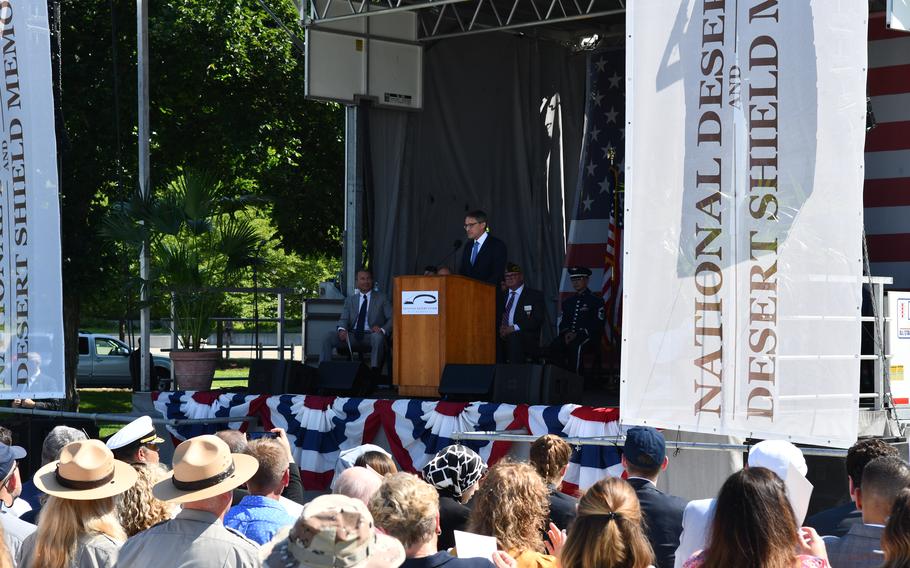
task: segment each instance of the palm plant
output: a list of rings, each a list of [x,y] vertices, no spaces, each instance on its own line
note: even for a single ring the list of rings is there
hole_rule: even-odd
[[[131,200],[113,205],[104,221],[102,232],[110,240],[128,245],[138,252],[145,241],[149,243],[152,261],[151,278],[139,284],[145,287],[157,282],[161,289],[172,292],[175,306],[175,320],[171,323],[183,349],[202,350],[205,339],[212,333],[212,317],[216,315],[225,298],[222,289],[237,284],[246,268],[253,263],[260,240],[252,224],[239,213],[247,204],[245,198],[229,197],[222,183],[205,172],[186,169],[164,187],[159,194],[144,199],[137,194]]]

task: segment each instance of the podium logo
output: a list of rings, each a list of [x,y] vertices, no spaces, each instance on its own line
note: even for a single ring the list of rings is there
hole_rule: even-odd
[[[401,305],[402,305],[401,311],[402,315],[438,315],[438,290],[424,290],[422,291],[402,291]]]

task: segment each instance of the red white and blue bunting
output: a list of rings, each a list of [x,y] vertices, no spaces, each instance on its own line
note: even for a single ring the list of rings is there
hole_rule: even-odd
[[[537,436],[549,433],[572,437],[617,436],[623,431],[618,422],[618,409],[599,409],[574,405],[552,406],[531,406],[481,402],[463,403],[417,400],[385,400],[299,395],[270,396],[177,391],[153,393],[154,408],[165,418],[174,419],[257,416],[264,428],[280,427],[286,429],[306,490],[322,490],[330,486],[338,456],[341,451],[373,441],[381,425],[384,431],[392,454],[405,471],[418,472],[437,451],[455,442],[453,432],[525,430]],[[603,477],[619,475],[619,452],[614,447],[584,446],[574,451],[563,488],[570,493],[584,489]],[[491,466],[508,453],[511,444],[507,442],[467,441],[462,443],[477,451]],[[168,428],[176,443],[200,434],[211,433],[224,428],[224,424],[194,424]],[[227,427],[246,431],[247,421],[229,422]]]

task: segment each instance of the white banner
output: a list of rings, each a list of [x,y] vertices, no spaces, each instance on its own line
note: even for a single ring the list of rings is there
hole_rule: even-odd
[[[59,206],[57,187],[57,169],[47,4],[45,0],[1,0],[0,5],[0,29],[4,75],[0,99],[0,239],[0,398],[62,398],[65,392]]]
[[[839,447],[852,445],[857,433],[860,341],[862,195],[865,106],[867,3],[854,1],[678,0],[628,3],[627,20],[626,230],[621,405],[623,422],[706,433],[782,439]]]

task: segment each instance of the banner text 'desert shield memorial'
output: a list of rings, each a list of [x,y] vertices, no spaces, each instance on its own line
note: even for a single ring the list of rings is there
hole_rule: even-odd
[[[864,2],[779,2],[772,0],[681,0],[673,2],[630,2],[627,21],[626,230],[621,406],[624,421],[684,430],[847,446],[856,438],[859,378],[862,200],[867,8]]]

